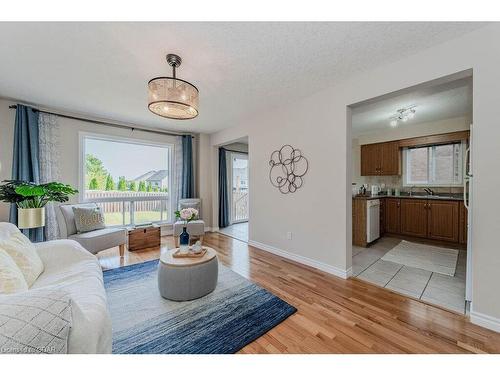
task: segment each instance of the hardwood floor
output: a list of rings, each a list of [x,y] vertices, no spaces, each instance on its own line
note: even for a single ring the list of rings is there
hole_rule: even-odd
[[[356,279],[344,280],[260,250],[238,240],[216,233],[207,233],[204,243],[217,251],[221,263],[280,297],[296,307],[298,312],[241,350],[240,353],[483,353],[500,353],[500,334],[472,324],[465,317],[392,292]],[[154,249],[137,252],[125,252],[125,257],[120,260],[117,248],[101,252],[98,256],[103,268],[112,268],[159,258],[160,250]],[[174,248],[173,237],[162,237],[162,249]]]

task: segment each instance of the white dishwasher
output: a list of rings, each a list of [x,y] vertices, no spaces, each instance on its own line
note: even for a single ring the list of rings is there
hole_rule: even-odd
[[[379,238],[380,236],[380,199],[371,199],[373,200],[368,200],[366,205],[367,209],[367,221],[366,219],[367,227],[367,231],[366,229],[367,237],[367,244]]]

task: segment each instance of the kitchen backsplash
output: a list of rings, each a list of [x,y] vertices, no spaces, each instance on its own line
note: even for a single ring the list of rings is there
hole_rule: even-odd
[[[381,189],[383,190],[389,188],[393,189],[398,188],[402,191],[409,191],[410,187],[403,187],[402,180],[402,176],[363,176],[362,178],[365,184],[369,184],[369,186],[376,185],[380,186],[385,183],[385,188]],[[432,190],[437,193],[447,193],[458,194],[463,192],[463,187],[431,187]],[[417,192],[424,192],[424,187],[416,187],[411,190]],[[362,182],[356,184],[356,189],[360,189]]]

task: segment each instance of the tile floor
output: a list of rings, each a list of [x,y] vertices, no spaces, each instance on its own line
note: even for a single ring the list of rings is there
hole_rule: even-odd
[[[369,248],[353,246],[353,275],[358,278],[412,297],[464,314],[465,310],[465,286],[466,252],[460,249],[455,276],[448,276],[391,262],[380,260],[382,256],[398,244],[402,240],[395,238],[383,237]]]
[[[241,222],[243,223],[239,223],[231,225],[225,228],[219,229],[220,234],[221,233],[237,239],[246,242],[248,242],[248,222]]]

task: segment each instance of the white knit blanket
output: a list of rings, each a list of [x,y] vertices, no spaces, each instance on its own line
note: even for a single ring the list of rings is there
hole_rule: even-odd
[[[9,354],[52,353],[60,354],[67,353],[69,332],[71,325],[71,300],[68,292],[56,289],[35,289],[24,293],[8,295],[0,295],[0,353]]]

